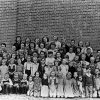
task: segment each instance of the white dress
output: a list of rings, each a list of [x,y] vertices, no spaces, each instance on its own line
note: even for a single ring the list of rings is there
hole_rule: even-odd
[[[67,65],[61,65],[63,64],[60,65],[61,71],[63,74],[63,78],[66,79],[66,75],[68,72],[69,66]]]
[[[65,98],[70,97],[74,97],[73,93],[72,84],[72,79],[68,80],[67,78],[65,82],[64,92]]]
[[[50,87],[49,85],[50,90],[49,93],[50,97],[56,97],[57,92],[56,87],[56,79],[57,78],[53,77],[54,78],[50,77]]]
[[[58,85],[57,88],[58,86],[57,91],[57,97],[64,97],[64,79],[61,77],[62,78],[58,78]]]
[[[42,79],[42,83],[41,92],[41,97],[48,97],[49,95],[48,83],[48,79]]]

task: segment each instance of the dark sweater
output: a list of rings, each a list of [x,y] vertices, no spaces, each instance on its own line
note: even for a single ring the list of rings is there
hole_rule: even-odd
[[[89,86],[93,86],[94,87],[95,86],[94,77],[92,74],[90,77],[86,75],[84,76],[83,77],[83,81],[84,87]]]

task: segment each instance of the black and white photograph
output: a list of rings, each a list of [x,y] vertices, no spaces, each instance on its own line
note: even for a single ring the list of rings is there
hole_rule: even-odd
[[[100,0],[0,0],[0,100],[100,100]]]

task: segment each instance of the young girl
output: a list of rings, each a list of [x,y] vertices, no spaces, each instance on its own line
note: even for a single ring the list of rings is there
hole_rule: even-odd
[[[14,64],[14,60],[12,58],[10,61],[9,67],[8,65],[9,76],[11,79],[12,81],[14,77],[14,73],[16,72],[16,64]]]
[[[64,83],[63,74],[59,68],[58,72],[57,77],[58,75],[57,80],[57,97],[64,97],[64,89],[63,91],[64,87]]]
[[[24,67],[21,63],[21,59],[18,59],[17,62],[18,63],[16,67],[16,72],[18,73],[19,79],[22,79],[23,71]]]
[[[36,75],[34,79],[34,95],[35,97],[39,97],[41,92],[41,78],[39,76],[39,72],[36,72]]]
[[[33,57],[33,63],[31,69],[31,74],[34,78],[36,71],[37,73],[39,65],[37,57]]]
[[[95,84],[93,83],[95,83],[94,78],[95,77],[91,74],[91,70],[89,66],[88,65],[86,75],[84,75],[83,80],[83,84],[85,89],[85,93],[86,97],[91,97],[89,98],[93,97],[93,92]]]
[[[3,79],[5,75],[7,72],[8,74],[8,66],[6,65],[6,61],[4,60],[2,60],[2,66],[0,66],[1,76]]]
[[[27,92],[28,87],[27,74],[25,74],[24,73],[23,78],[21,81],[20,90],[21,94],[26,94]]]
[[[28,78],[31,74],[31,70],[32,66],[31,57],[29,56],[27,56],[27,62],[24,63],[24,74],[27,74]]]
[[[12,88],[13,84],[12,80],[9,78],[9,74],[7,73],[6,73],[3,80],[2,81],[3,93],[4,94],[8,94],[12,92]]]
[[[48,78],[47,74],[44,73],[42,81],[41,94],[42,97],[48,97],[49,93],[48,84],[49,86],[48,82]]]
[[[95,71],[95,84],[97,93],[97,97],[100,97],[100,72],[98,68],[96,68]]]
[[[72,75],[71,72],[68,72],[66,76],[66,79],[64,81],[64,94],[65,98],[70,97],[74,97],[72,85],[72,78],[71,80]]]
[[[29,96],[33,96],[33,89],[34,83],[31,75],[29,78],[28,84],[28,88],[27,95]]]
[[[80,97],[84,97],[83,90],[83,84],[82,80],[83,82],[82,76],[79,76],[78,79],[78,84]]]
[[[18,73],[16,73],[14,74],[13,87],[13,93],[18,94],[19,92],[20,81],[18,75]]]
[[[56,97],[57,91],[56,87],[57,89],[57,80],[55,74],[56,73],[52,71],[50,75],[49,82],[49,90],[50,88],[49,93],[50,97]]]
[[[69,67],[66,63],[66,59],[64,59],[63,58],[62,63],[59,67],[60,67],[63,74],[63,78],[66,79],[66,74],[68,73]]]
[[[79,93],[78,82],[78,76],[77,72],[74,72],[74,78],[72,80],[72,85],[74,97],[79,97]]]

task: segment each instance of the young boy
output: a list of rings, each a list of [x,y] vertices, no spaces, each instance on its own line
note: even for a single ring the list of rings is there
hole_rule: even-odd
[[[8,94],[12,92],[12,88],[13,84],[11,78],[10,80],[9,75],[10,74],[6,73],[3,80],[2,81],[3,94]]]
[[[91,97],[89,98],[93,97],[93,92],[95,84],[94,77],[91,73],[91,70],[89,66],[87,66],[86,70],[86,72],[87,70],[86,75],[83,76],[83,85],[85,89],[85,93],[86,97]]]
[[[27,74],[25,74],[24,73],[23,78],[21,81],[20,90],[21,94],[26,94],[28,89],[28,83],[27,78]]]
[[[4,60],[2,60],[2,66],[0,66],[1,76],[3,79],[5,75],[7,72],[8,74],[8,66],[6,65],[6,61]]]

